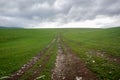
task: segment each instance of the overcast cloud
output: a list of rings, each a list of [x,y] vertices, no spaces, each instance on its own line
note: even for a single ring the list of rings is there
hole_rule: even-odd
[[[109,27],[120,26],[120,0],[0,0],[0,26],[15,27],[35,28],[45,28],[50,27],[48,28],[55,27],[53,28],[70,27],[84,27],[82,28],[89,27],[95,27],[99,28],[100,27],[104,28],[105,27]]]

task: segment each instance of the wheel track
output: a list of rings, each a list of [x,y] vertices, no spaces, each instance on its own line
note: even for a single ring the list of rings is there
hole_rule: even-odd
[[[49,54],[45,55],[45,57],[41,62],[40,67],[34,69],[32,75],[31,75],[25,80],[36,80],[37,76],[38,78],[39,76],[44,69],[50,58],[52,57],[53,53],[54,52],[52,52],[54,48],[51,48],[48,53]]]
[[[38,63],[38,59],[39,61],[44,54],[45,53],[46,53],[49,48],[55,43],[56,39],[57,38],[54,38],[49,45],[48,45],[37,55],[31,59],[29,60],[31,61],[29,61],[25,64],[16,72],[6,79],[7,80],[17,80],[23,75],[31,68],[32,68],[32,66],[36,64],[37,61]]]
[[[97,50],[89,49],[87,52],[88,54],[93,55],[104,58],[105,59],[109,62],[111,63],[120,64],[120,58],[118,57],[113,56],[109,54],[104,51]],[[64,37],[66,40],[76,44],[77,45],[81,47],[81,44],[78,42],[73,41],[75,40],[71,40],[67,39]]]
[[[74,54],[74,52],[70,49],[71,48],[67,46],[63,41],[62,39],[61,41],[61,37],[59,34],[58,41],[58,53],[55,65],[55,68],[53,69],[52,80],[98,80],[97,76],[87,68],[84,62]]]

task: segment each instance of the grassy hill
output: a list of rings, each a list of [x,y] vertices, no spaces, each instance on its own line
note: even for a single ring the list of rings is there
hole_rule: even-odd
[[[54,30],[47,30],[41,29],[39,30],[35,29],[31,30],[23,29],[0,29],[0,56],[1,54],[0,59],[0,77],[6,75],[10,75],[10,74],[15,72],[16,71],[32,57],[39,53],[46,45],[48,45],[55,36],[56,35]]]
[[[99,29],[79,29],[81,28],[75,29],[16,29],[10,29],[6,28],[0,29],[0,77],[8,75],[10,75],[15,72],[24,64],[30,59],[37,54],[46,46],[51,42],[54,37],[60,33],[63,38],[64,42],[69,45],[76,54],[77,55],[85,62],[90,70],[97,74],[100,78],[101,79],[105,80],[107,79],[112,80],[116,80],[120,78],[120,72],[119,74],[120,68],[120,64],[117,64],[106,59],[110,56],[117,58],[120,58],[120,27],[116,27],[118,28]],[[98,53],[103,55],[103,57],[96,54],[98,54]]]
[[[119,74],[120,68],[120,62],[119,64],[120,58],[120,27],[117,28],[100,29],[63,29],[65,30],[60,33],[63,33],[64,39],[64,40],[74,51],[79,57],[83,59],[83,61],[87,64],[89,69],[97,74],[100,78],[100,80],[116,80],[120,78],[120,72]]]

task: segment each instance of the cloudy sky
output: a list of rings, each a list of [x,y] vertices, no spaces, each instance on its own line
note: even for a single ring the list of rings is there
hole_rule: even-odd
[[[54,27],[52,28],[74,27],[72,28],[80,27],[87,28],[85,27],[91,28],[89,27],[102,28],[107,27],[120,26],[120,0],[0,0],[0,26],[15,27],[34,28],[49,28]]]

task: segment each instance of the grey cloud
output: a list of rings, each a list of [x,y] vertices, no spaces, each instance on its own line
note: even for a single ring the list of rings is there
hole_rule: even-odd
[[[75,4],[73,4],[74,6],[73,5],[74,8],[72,12],[73,14],[70,15],[70,17],[73,17],[68,20],[76,18],[74,19],[78,21],[80,20],[93,19],[98,15],[103,15],[110,16],[119,15],[120,14],[120,10],[119,3],[120,5],[120,0],[115,0],[117,1],[113,0],[98,0],[100,1],[96,0],[83,0],[85,1],[81,0],[79,1]],[[76,4],[80,4],[78,5],[76,7]],[[82,4],[83,3],[85,4]]]
[[[120,15],[120,10],[119,3],[120,5],[120,0],[0,0],[0,21],[0,25],[11,26],[28,26],[32,24],[34,25],[38,23],[47,22],[55,22],[57,21],[62,24],[66,24],[72,21],[77,22],[75,21],[79,21],[92,20],[96,18],[96,16],[101,15],[112,17],[115,16]],[[1,17],[8,17],[12,19],[10,21],[5,18],[3,20]],[[12,20],[16,20],[14,21],[13,22]],[[2,23],[3,22],[5,23]]]

